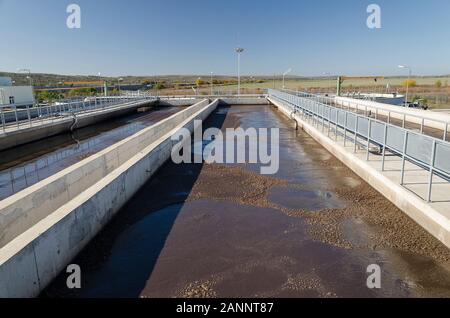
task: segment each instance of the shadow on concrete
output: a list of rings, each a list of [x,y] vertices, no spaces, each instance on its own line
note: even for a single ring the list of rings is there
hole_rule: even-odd
[[[114,218],[71,263],[80,265],[82,272],[82,288],[78,290],[69,290],[66,286],[67,275],[64,271],[54,281],[40,296],[46,298],[64,297],[73,298],[134,298],[139,297],[153,271],[154,267],[170,233],[172,228],[202,169],[203,164],[184,164],[176,165],[170,159],[159,170],[118,213]],[[214,112],[203,124],[204,130],[210,127],[222,127],[228,112],[229,107],[222,107]]]

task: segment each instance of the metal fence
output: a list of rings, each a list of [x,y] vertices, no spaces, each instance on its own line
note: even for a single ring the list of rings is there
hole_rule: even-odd
[[[74,139],[75,145],[70,145],[51,153],[26,163],[0,171],[0,200],[18,192],[47,178],[51,175],[60,171],[67,167],[67,162],[73,162],[74,158],[80,157],[81,158],[89,154],[105,148],[105,140],[107,145],[111,144],[108,140],[115,140],[117,136],[127,137],[146,127],[138,123],[132,123],[122,127],[117,128],[97,138],[91,138],[81,141]]]
[[[283,91],[308,98],[319,99],[321,103],[339,108],[343,108],[349,111],[363,114],[368,117],[372,117],[378,120],[384,112],[386,115],[386,120],[388,124],[393,123],[394,113],[401,122],[401,127],[405,128],[408,121],[415,123],[420,126],[419,130],[421,134],[425,134],[424,129],[427,125],[438,127],[442,127],[442,140],[447,141],[449,132],[450,122],[429,117],[422,116],[415,114],[408,113],[402,110],[400,105],[398,111],[379,106],[375,104],[369,106],[369,105],[361,103],[357,100],[350,102],[343,101],[338,106],[334,97],[322,95],[317,95],[285,89]]]
[[[299,112],[306,118],[310,118],[316,124],[328,125],[328,136],[333,129],[337,138],[338,134],[343,135],[345,144],[350,140],[354,142],[355,153],[358,145],[363,145],[367,152],[367,160],[369,160],[370,152],[372,147],[378,147],[382,156],[382,171],[385,171],[385,160],[387,151],[402,157],[400,185],[405,186],[405,165],[407,161],[429,172],[427,201],[431,203],[432,197],[433,177],[438,176],[450,182],[450,143],[439,139],[428,136],[397,126],[349,111],[325,104],[326,100],[321,96],[304,93],[299,93],[295,95],[275,90],[269,90],[269,96],[286,103],[292,108],[293,112]]]
[[[0,105],[0,114],[2,130],[3,132],[12,127],[18,129],[30,127],[63,119],[67,117],[71,117],[75,114],[85,112],[89,112],[134,102],[146,100],[147,101],[156,100],[156,98],[151,96],[117,96],[115,97],[94,97],[66,103],[59,103],[52,105],[40,105],[36,106],[30,105]]]

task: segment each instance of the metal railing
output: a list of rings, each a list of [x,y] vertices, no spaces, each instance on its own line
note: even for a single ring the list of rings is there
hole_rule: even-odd
[[[401,109],[397,110],[387,109],[386,107],[378,106],[375,104],[369,106],[357,99],[351,102],[342,101],[341,104],[337,104],[335,97],[305,93],[286,89],[282,91],[297,95],[308,96],[312,98],[319,98],[321,103],[328,105],[346,109],[348,111],[354,111],[357,113],[361,112],[368,117],[372,116],[376,119],[380,118],[382,113],[385,113],[387,123],[392,123],[395,116],[391,116],[394,114],[401,120],[401,127],[405,128],[408,121],[415,123],[420,126],[420,133],[425,135],[424,129],[428,124],[433,123],[437,125],[431,125],[432,126],[442,127],[443,134],[442,136],[442,140],[447,141],[449,132],[450,122],[447,121],[409,113],[403,110],[401,106],[397,106]],[[413,117],[416,121],[410,121]],[[385,105],[389,107],[394,105]]]
[[[132,123],[125,126],[117,128],[97,138],[91,138],[81,141],[74,139],[75,144],[67,146],[52,153],[23,164],[9,168],[0,171],[0,201],[9,196],[18,192],[47,178],[51,175],[60,171],[67,167],[67,159],[72,165],[74,158],[83,157],[88,154],[93,153],[105,148],[105,140],[107,145],[112,144],[107,140],[118,140],[118,136],[125,138],[139,131],[146,127],[138,123]]]
[[[14,105],[0,105],[0,123],[2,131],[5,132],[9,128],[14,128],[18,129],[31,127],[44,124],[52,123],[59,120],[71,117],[75,114],[95,111],[135,102],[156,100],[155,97],[144,95],[146,96],[135,96],[95,97],[64,103],[56,103],[52,105]]]
[[[334,131],[336,140],[339,134],[343,136],[345,147],[349,139],[353,141],[355,153],[361,144],[367,151],[366,160],[370,159],[371,149],[377,146],[382,156],[382,171],[385,171],[386,151],[401,157],[401,177],[400,184],[405,187],[405,165],[407,161],[429,172],[427,201],[432,202],[433,177],[437,176],[450,182],[450,143],[433,137],[428,136],[372,118],[326,104],[328,100],[322,96],[305,93],[290,94],[285,92],[274,90],[269,90],[269,97],[276,99],[289,105],[293,112],[298,112],[306,119],[311,119],[315,125],[321,124],[323,131],[327,125],[329,137],[331,131]]]
[[[266,98],[268,94],[242,94],[238,97],[237,95],[227,94],[215,94],[213,95],[207,94],[203,95],[164,95],[158,96],[158,98],[163,99],[191,99],[222,98],[238,98],[242,99],[249,98]]]

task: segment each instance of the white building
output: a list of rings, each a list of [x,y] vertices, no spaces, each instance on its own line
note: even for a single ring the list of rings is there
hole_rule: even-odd
[[[33,105],[35,100],[34,99],[33,86],[13,86],[11,78],[0,77],[0,105],[10,105],[14,104],[22,106],[29,105]]]

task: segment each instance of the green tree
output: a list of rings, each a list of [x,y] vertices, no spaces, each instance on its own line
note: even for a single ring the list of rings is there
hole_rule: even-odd
[[[68,96],[72,97],[87,96],[94,96],[97,92],[98,91],[94,88],[75,88],[77,89],[73,89],[68,92]]]
[[[437,80],[435,83],[435,87],[440,88],[442,87],[442,81],[441,80]]]
[[[164,84],[160,83],[156,83],[154,87],[155,87],[156,90],[160,90],[165,88]]]
[[[61,99],[62,95],[58,93],[53,91],[39,91],[36,93],[36,97],[39,103],[42,103],[46,102],[50,103],[55,101]]]

